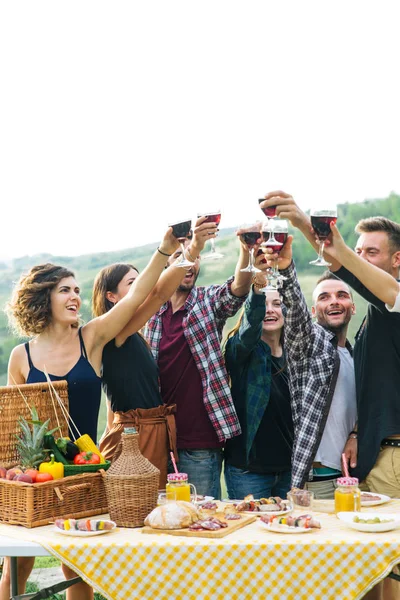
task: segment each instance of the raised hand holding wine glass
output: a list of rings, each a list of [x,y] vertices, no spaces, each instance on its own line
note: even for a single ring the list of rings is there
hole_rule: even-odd
[[[176,266],[186,268],[193,266],[195,263],[188,260],[185,255],[185,242],[188,238],[190,234],[192,222],[190,218],[186,220],[176,222],[171,224],[168,226],[172,227],[173,235],[176,237],[180,244],[182,253],[182,257],[180,261],[176,263]]]
[[[203,223],[213,223],[218,227],[221,220],[221,209],[206,212],[198,213],[198,218],[205,217]],[[215,237],[210,237],[211,250],[208,254],[203,255],[202,260],[217,260],[224,257],[223,254],[216,250]],[[209,234],[210,236],[217,233],[217,229],[215,230],[211,230]]]
[[[314,232],[319,242],[318,258],[309,263],[316,266],[328,267],[332,265],[323,258],[325,243],[331,232],[330,223],[336,223],[337,217],[337,210],[336,206],[332,206],[326,205],[325,209],[323,204],[321,207],[312,208],[310,212],[311,222]]]
[[[241,269],[241,272],[246,272],[257,273],[261,270],[254,266],[254,252],[256,247],[260,244],[261,240],[261,222],[257,222],[252,224],[244,224],[238,229],[237,234],[240,238],[242,243],[248,248],[249,252],[249,262],[246,268]]]
[[[288,222],[283,219],[269,219],[262,224],[262,234],[264,241],[262,246],[267,248],[275,254],[279,254],[287,240],[288,234]],[[277,290],[279,286],[285,278],[279,273],[277,259],[273,261],[272,271],[268,276],[268,284],[259,291],[264,291]]]

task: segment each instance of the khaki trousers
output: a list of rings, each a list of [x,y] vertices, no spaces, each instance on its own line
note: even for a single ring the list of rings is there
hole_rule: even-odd
[[[382,446],[375,464],[373,468],[367,476],[365,481],[370,491],[387,495],[394,498],[400,498],[400,447]],[[364,600],[400,600],[400,582],[387,578],[378,584],[369,592],[364,596]],[[399,574],[399,569],[397,565],[394,572]]]

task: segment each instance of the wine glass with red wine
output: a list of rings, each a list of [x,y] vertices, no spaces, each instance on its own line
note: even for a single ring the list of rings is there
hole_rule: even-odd
[[[318,258],[308,263],[317,266],[328,267],[332,265],[324,259],[323,255],[325,242],[331,232],[330,227],[331,223],[336,223],[337,219],[337,209],[336,208],[324,209],[312,209],[310,213],[312,226],[317,237],[320,242],[318,253]]]
[[[176,266],[188,268],[196,264],[186,259],[185,253],[185,249],[184,245],[185,241],[189,238],[191,229],[192,222],[190,218],[189,220],[181,221],[169,225],[173,229],[173,234],[178,240],[180,244],[182,252],[181,260],[175,264]]]
[[[277,216],[276,213],[276,205],[271,206],[262,208],[261,209],[267,218],[274,218]],[[265,198],[262,198],[258,200],[259,204],[260,204],[266,200]]]
[[[262,236],[264,241],[262,245],[272,249],[273,253],[278,253],[279,254],[287,240],[288,234],[288,224],[287,220],[281,219],[269,219],[262,224]],[[265,287],[260,289],[260,291],[267,292],[265,291],[277,290],[279,286],[286,278],[279,273],[277,260],[275,260],[271,273],[268,274],[268,283]],[[273,242],[271,239],[271,235],[273,235]]]
[[[218,226],[221,220],[221,210],[217,210],[212,212],[199,213],[197,218],[203,217],[207,217],[204,223],[214,223]],[[215,239],[211,238],[210,240],[211,248],[210,252],[202,256],[202,260],[217,260],[224,257],[223,254],[216,250]]]
[[[254,266],[254,250],[261,237],[260,227],[260,223],[256,223],[252,225],[243,225],[240,229],[241,233],[240,234],[241,241],[248,247],[249,251],[249,262],[246,268],[241,269],[241,272],[246,272],[257,273],[261,270]]]

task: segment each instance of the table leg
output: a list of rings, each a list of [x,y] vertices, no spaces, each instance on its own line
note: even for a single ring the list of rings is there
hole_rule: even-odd
[[[18,595],[18,574],[17,557],[10,557],[11,567],[11,595],[14,596]]]

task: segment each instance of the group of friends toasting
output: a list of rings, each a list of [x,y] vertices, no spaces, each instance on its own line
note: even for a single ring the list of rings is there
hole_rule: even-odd
[[[84,325],[79,322],[80,289],[72,271],[52,264],[37,265],[21,278],[8,305],[10,319],[17,331],[31,340],[14,348],[9,360],[8,385],[46,381],[46,372],[52,380],[66,379],[68,383],[70,416],[81,433],[96,435],[102,385],[107,395],[107,424],[98,446],[107,459],[115,459],[123,427],[134,425],[139,431],[141,452],[160,469],[160,488],[165,487],[169,454],[173,450],[180,471],[188,474],[198,493],[220,498],[222,466],[229,498],[282,496],[293,487],[311,489],[317,498],[333,498],[344,452],[351,472],[372,491],[400,498],[400,299],[398,278],[400,262],[400,225],[380,216],[364,219],[355,226],[359,235],[355,252],[345,244],[336,226],[336,211],[321,200],[319,209],[306,216],[290,195],[277,190],[259,200],[259,206],[269,219],[238,229],[239,255],[234,274],[221,285],[197,286],[203,247],[211,239],[211,258],[221,256],[214,244],[221,216],[219,211],[201,214],[195,223],[185,220],[170,227],[142,274],[131,264],[112,264],[96,276],[92,297],[93,319]],[[301,231],[319,253],[313,264],[325,267],[316,284],[310,313],[298,281],[292,253],[293,236],[288,235],[288,223]],[[355,290],[368,301],[368,313],[356,337],[354,349],[347,338],[348,325],[356,309],[351,290]],[[84,581],[67,590],[67,600],[93,598],[93,591]],[[20,592],[24,591],[34,558],[19,559]],[[0,585],[0,600],[8,599],[10,570],[7,562]],[[232,331],[222,333],[228,319],[240,313]],[[69,567],[63,566],[66,578],[76,576]]]

